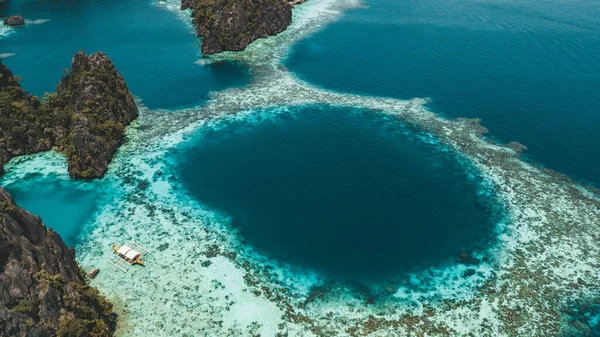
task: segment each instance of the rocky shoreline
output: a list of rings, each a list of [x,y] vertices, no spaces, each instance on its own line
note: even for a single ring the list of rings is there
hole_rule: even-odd
[[[3,165],[13,157],[26,154],[50,150],[54,141],[51,130],[49,126],[49,117],[38,114],[38,110],[41,106],[39,99],[26,93],[24,89],[19,85],[18,80],[6,66],[0,62],[0,172],[0,176],[3,172]]]
[[[4,189],[0,188],[0,336],[37,336],[41,337],[60,336],[112,336],[116,328],[116,315],[113,311],[111,303],[101,296],[96,288],[89,286],[85,273],[75,260],[75,251],[68,249],[58,234],[51,229],[47,229],[41,219],[18,207]]]
[[[244,49],[252,42],[258,39],[278,34],[287,28],[292,19],[292,8],[296,5],[304,2],[306,0],[295,0],[288,2],[284,0],[243,0],[239,1],[217,0],[182,0],[181,9],[192,9],[193,22],[196,26],[198,36],[202,38],[202,52],[207,55],[224,51],[239,51]]]
[[[58,137],[58,145],[68,158],[69,172],[72,177],[88,179],[93,178],[101,178],[106,172],[109,164],[118,147],[123,142],[125,127],[138,117],[138,109],[133,98],[123,78],[107,55],[100,52],[88,56],[81,51],[73,56],[71,73],[65,74],[57,87],[56,95],[48,97],[48,113],[64,117],[64,122],[57,126],[62,137]]]
[[[53,146],[67,156],[70,177],[81,179],[100,178],[106,173],[108,165],[124,137],[125,127],[138,117],[138,109],[122,77],[110,59],[103,53],[87,55],[80,51],[73,57],[71,72],[64,75],[57,87],[57,92],[46,96],[40,101],[38,97],[30,95],[20,86],[19,81],[5,65],[0,62],[0,175],[3,174],[3,165],[13,157],[50,150]],[[57,232],[46,228],[41,219],[18,207],[8,193],[0,187],[0,336],[112,336],[116,328],[116,317],[111,303],[101,296],[96,288],[89,286],[85,273],[75,260],[75,251],[67,248]]]
[[[0,117],[0,174],[4,164],[13,157],[48,150],[54,146],[68,157],[69,174],[74,178],[85,179],[99,178],[104,175],[115,152],[123,140],[125,128],[138,116],[138,108],[121,75],[115,68],[111,60],[103,52],[87,55],[80,51],[72,59],[71,72],[64,75],[57,87],[57,92],[45,96],[41,101],[35,96],[27,94],[11,71],[0,62]]]

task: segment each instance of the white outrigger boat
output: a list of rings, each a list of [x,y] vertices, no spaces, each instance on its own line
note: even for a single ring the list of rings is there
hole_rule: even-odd
[[[144,265],[142,258],[143,256],[148,254],[147,250],[138,244],[134,242],[130,242],[120,247],[115,244],[111,245],[115,251],[115,255],[108,259],[108,262],[120,270],[126,272],[130,269],[133,264],[137,264]]]

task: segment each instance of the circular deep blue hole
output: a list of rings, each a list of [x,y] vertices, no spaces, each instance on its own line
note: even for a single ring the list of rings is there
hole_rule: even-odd
[[[191,141],[177,150],[178,164],[183,184],[191,194],[204,204],[231,217],[231,225],[239,230],[246,243],[268,257],[336,277],[357,280],[375,280],[404,272],[437,266],[456,259],[463,251],[474,251],[489,243],[494,231],[493,198],[481,183],[481,179],[469,164],[427,135],[406,126],[390,117],[358,110],[326,107],[301,107],[288,110],[259,112],[252,118],[218,123],[217,127],[206,127]]]

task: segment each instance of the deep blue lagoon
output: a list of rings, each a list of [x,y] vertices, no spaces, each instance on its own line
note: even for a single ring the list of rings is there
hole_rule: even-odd
[[[271,258],[339,278],[366,281],[376,281],[399,273],[443,265],[456,259],[462,251],[472,252],[490,242],[494,228],[493,199],[482,186],[474,170],[427,136],[409,128],[389,117],[363,111],[325,107],[303,107],[276,114],[272,111],[256,113],[259,117],[219,123],[216,127],[203,128],[197,136],[176,151],[177,165],[184,185],[189,193],[205,204],[231,218],[231,226],[239,230],[243,240],[253,248]]]
[[[0,53],[15,53],[3,61],[15,74],[23,78],[22,84],[31,94],[40,95],[54,91],[62,75],[62,71],[70,67],[72,55],[82,49],[87,53],[102,51],[110,57],[124,77],[133,94],[142,98],[145,105],[152,109],[159,108],[171,109],[194,106],[206,102],[208,92],[245,84],[249,78],[248,70],[239,65],[228,62],[209,65],[195,64],[201,59],[200,42],[192,28],[174,12],[169,11],[150,0],[138,1],[109,0],[105,1],[71,1],[67,0],[47,1],[24,0],[20,1],[8,1],[0,4],[0,17],[10,14],[20,14],[27,20],[50,20],[40,24],[28,23],[0,41]]]
[[[308,82],[339,91],[401,98],[432,97],[430,108],[449,117],[482,118],[482,122],[490,131],[490,135],[504,142],[516,140],[528,146],[527,156],[541,164],[567,174],[576,179],[600,184],[600,23],[600,2],[580,0],[521,1],[435,0],[416,1],[366,0],[363,7],[347,11],[341,19],[296,45],[285,62],[286,67]]]

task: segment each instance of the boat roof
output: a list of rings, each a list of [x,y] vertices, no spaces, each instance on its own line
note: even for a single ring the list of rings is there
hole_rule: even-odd
[[[129,246],[125,245],[121,247],[120,247],[117,252],[117,253],[121,255],[125,255],[130,249],[131,251],[131,248]]]
[[[140,253],[132,249],[130,249],[125,255],[127,258],[132,260],[136,258],[140,255]]]
[[[122,272],[126,272],[130,269],[136,258],[149,254],[147,249],[146,249],[135,242],[131,241],[125,245],[117,249],[116,254],[112,255],[108,260],[110,264]],[[133,251],[132,252],[128,254],[129,251]]]
[[[117,253],[127,258],[132,260],[138,257],[140,254],[139,252],[133,249],[126,245],[124,245],[118,249]]]

